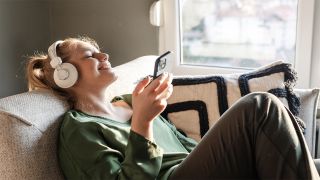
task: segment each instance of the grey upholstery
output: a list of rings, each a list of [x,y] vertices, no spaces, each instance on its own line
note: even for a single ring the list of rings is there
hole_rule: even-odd
[[[320,159],[314,159],[314,160],[318,173],[320,173]]]
[[[61,100],[48,91],[34,91],[32,92],[24,93],[6,98],[0,99],[0,120],[1,124],[0,129],[0,179],[49,179],[46,177],[55,177],[51,179],[64,179],[58,165],[56,147],[57,149],[58,129],[61,117],[68,108],[65,102]]]

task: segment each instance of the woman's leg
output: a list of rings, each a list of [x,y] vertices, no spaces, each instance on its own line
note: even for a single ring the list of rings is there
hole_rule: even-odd
[[[171,179],[229,179],[231,178],[238,179],[316,179],[320,178],[318,174],[301,132],[291,113],[286,109],[278,98],[268,93],[253,93],[241,99],[225,113],[220,119],[209,131],[194,150],[190,154],[176,169],[171,175]]]

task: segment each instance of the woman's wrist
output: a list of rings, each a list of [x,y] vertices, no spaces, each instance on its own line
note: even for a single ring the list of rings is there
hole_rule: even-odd
[[[136,121],[133,119],[132,118],[131,129],[131,130],[140,135],[151,141],[153,141],[153,123],[152,121],[148,122],[142,122]]]

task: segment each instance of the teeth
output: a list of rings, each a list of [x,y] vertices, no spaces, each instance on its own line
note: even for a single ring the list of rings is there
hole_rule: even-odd
[[[109,68],[111,66],[109,65],[103,64],[105,65],[101,65],[99,68],[99,70],[104,70]]]
[[[103,65],[102,63],[98,69],[99,70],[103,70],[111,68],[111,64],[109,63],[103,63]]]

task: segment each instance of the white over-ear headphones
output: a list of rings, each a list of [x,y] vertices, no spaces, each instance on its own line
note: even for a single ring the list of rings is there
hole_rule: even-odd
[[[57,85],[58,86],[62,88],[68,88],[73,86],[76,82],[78,78],[78,72],[76,68],[73,64],[69,63],[62,63],[62,59],[61,58],[57,56],[56,49],[59,44],[63,42],[64,41],[57,41],[51,45],[48,49],[48,54],[50,58],[51,59],[50,64],[55,70],[54,71],[54,80]]]

